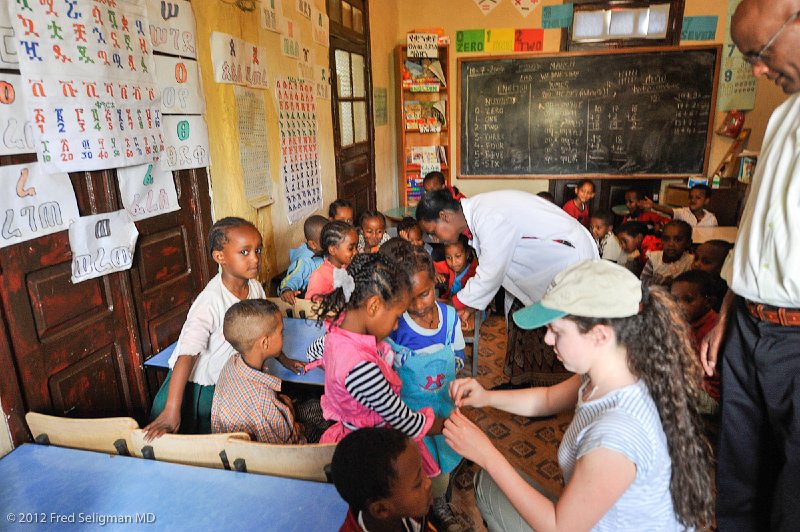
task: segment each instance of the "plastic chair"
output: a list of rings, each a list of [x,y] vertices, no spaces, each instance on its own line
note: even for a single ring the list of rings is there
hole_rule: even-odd
[[[225,444],[225,451],[235,470],[240,471],[322,482],[330,481],[327,477],[325,468],[331,461],[336,444],[316,444],[294,445],[271,444],[260,442],[243,441],[231,438]]]
[[[194,435],[166,434],[148,442],[144,438],[144,430],[134,430],[131,435],[133,455],[137,457],[182,464],[221,469],[231,469],[224,448],[226,441],[230,438],[249,441],[249,435],[242,432]]]
[[[33,412],[28,412],[25,417],[29,429],[36,443],[66,447],[129,456],[132,445],[130,437],[133,431],[140,427],[134,419],[127,417],[84,419],[57,417]]]

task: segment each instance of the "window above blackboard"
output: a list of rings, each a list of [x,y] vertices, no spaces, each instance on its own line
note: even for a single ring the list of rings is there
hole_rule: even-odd
[[[562,32],[561,51],[571,51],[614,48],[665,46],[679,45],[685,0],[663,0],[645,1],[641,0],[583,1],[578,0],[574,4],[572,25]]]

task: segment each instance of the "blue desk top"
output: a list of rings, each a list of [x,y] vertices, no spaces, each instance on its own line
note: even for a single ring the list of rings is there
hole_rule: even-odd
[[[128,531],[146,527],[153,530],[238,530],[325,531],[338,530],[347,512],[347,505],[339,496],[333,485],[247,473],[211,469],[49,446],[24,444],[0,460],[0,530],[44,530],[79,527],[100,529],[104,519],[107,524],[101,529]],[[55,524],[54,516],[75,521]],[[124,523],[121,519],[130,519],[133,525]],[[13,514],[14,524],[9,518]]]
[[[284,339],[283,351],[290,358],[306,362],[306,352],[312,343],[325,332],[324,326],[318,326],[316,321],[283,317],[284,329],[283,333]],[[274,359],[270,359],[266,363],[268,372],[284,381],[305,384],[324,385],[324,373],[320,368],[301,375],[294,374]],[[168,368],[168,360],[177,345],[173,343],[156,355],[145,362],[145,366],[149,367]]]

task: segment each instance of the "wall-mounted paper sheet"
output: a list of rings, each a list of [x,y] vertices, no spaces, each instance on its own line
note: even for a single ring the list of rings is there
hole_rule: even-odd
[[[542,27],[545,29],[566,28],[571,26],[573,17],[573,4],[571,3],[559,5],[545,6],[544,5],[542,13]]]
[[[18,69],[18,61],[16,43],[13,26],[9,14],[8,6],[0,6],[0,68],[5,68]]]
[[[475,4],[479,7],[481,11],[484,15],[488,15],[500,2],[502,0],[474,0]]]
[[[314,8],[312,11],[312,26],[313,38],[315,42],[326,47],[329,47],[330,39],[329,22],[329,18],[325,13]]]
[[[307,80],[313,82],[316,67],[315,62],[315,54],[312,45],[308,46],[303,45],[301,48],[300,55],[298,61],[298,74],[301,79]]]
[[[148,164],[118,169],[117,174],[122,203],[133,219],[137,221],[180,209],[176,188],[172,172],[162,169],[158,164]]]
[[[0,183],[4,187],[0,197],[0,216],[2,216],[2,228],[0,232],[0,248],[61,231],[66,230],[71,222],[79,218],[78,208],[71,182],[66,172],[47,175],[42,173],[42,165],[35,163],[0,167]]]
[[[272,32],[281,33],[280,21],[282,16],[281,0],[261,0],[260,11],[262,27]]]
[[[269,147],[266,123],[266,113],[262,93],[239,87],[234,87],[234,93],[237,103],[240,157],[244,179],[244,189],[248,202],[254,207],[259,208],[273,203],[272,181],[269,164]]]
[[[213,32],[210,41],[212,61],[214,72],[215,81],[219,83],[228,83],[264,89],[270,88],[267,76],[267,48],[257,46],[230,35],[219,32]]]
[[[430,33],[407,33],[407,56],[410,58],[438,58],[438,35]]]
[[[308,0],[296,0],[296,10],[303,16],[308,19],[310,19],[312,15],[312,9],[313,11],[312,3]]]
[[[161,92],[161,113],[176,114],[202,114],[205,110],[205,105],[200,83],[198,64],[193,60],[159,55],[154,57],[155,62],[157,82]]]
[[[196,58],[196,26],[191,4],[185,0],[146,0],[149,19],[149,30],[155,51],[186,57]]]
[[[24,93],[21,76],[14,74],[6,74],[0,73],[0,155],[7,155],[27,153],[35,153],[35,140],[32,121],[27,118],[23,97]]]
[[[73,256],[71,280],[74,284],[111,273],[130,269],[133,261],[138,233],[134,221],[126,209],[113,212],[81,217],[69,226],[69,240]]]
[[[202,116],[190,115],[165,115],[164,120],[164,138],[165,148],[160,161],[161,168],[169,171],[205,167],[209,165],[208,130],[205,122]]]
[[[130,2],[104,3],[87,0],[73,0],[57,4],[28,1],[10,4],[17,40],[27,117],[34,122],[38,157],[47,172],[96,170],[152,162],[161,150],[160,98],[156,85],[152,48],[144,6]]]
[[[542,0],[513,0],[513,5],[520,13],[523,17],[527,17],[535,8]]]
[[[297,29],[294,21],[284,17],[282,23],[281,44],[281,48],[283,55],[296,59],[299,58],[300,52],[300,45],[297,36]]]
[[[314,94],[317,99],[322,99],[331,100],[331,94],[330,69],[319,65],[315,65]]]

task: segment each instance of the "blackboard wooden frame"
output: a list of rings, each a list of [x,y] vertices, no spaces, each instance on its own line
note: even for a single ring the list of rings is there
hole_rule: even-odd
[[[643,47],[628,49],[616,49],[551,53],[545,54],[481,55],[457,59],[457,91],[458,89],[456,112],[456,172],[459,179],[564,179],[571,174],[555,174],[485,175],[463,174],[462,169],[461,151],[462,147],[462,113],[463,97],[461,93],[462,81],[462,67],[463,63],[482,62],[489,60],[554,58],[559,60],[576,56],[580,57],[610,55],[629,55],[638,56],[652,53],[715,50],[716,54],[711,95],[711,105],[707,127],[702,176],[708,173],[710,151],[713,135],[722,48],[721,44],[712,45]],[[677,179],[697,175],[697,173],[634,173],[630,174],[586,173],[577,172],[571,175],[589,178],[608,179],[626,179],[635,178],[658,179]]]

